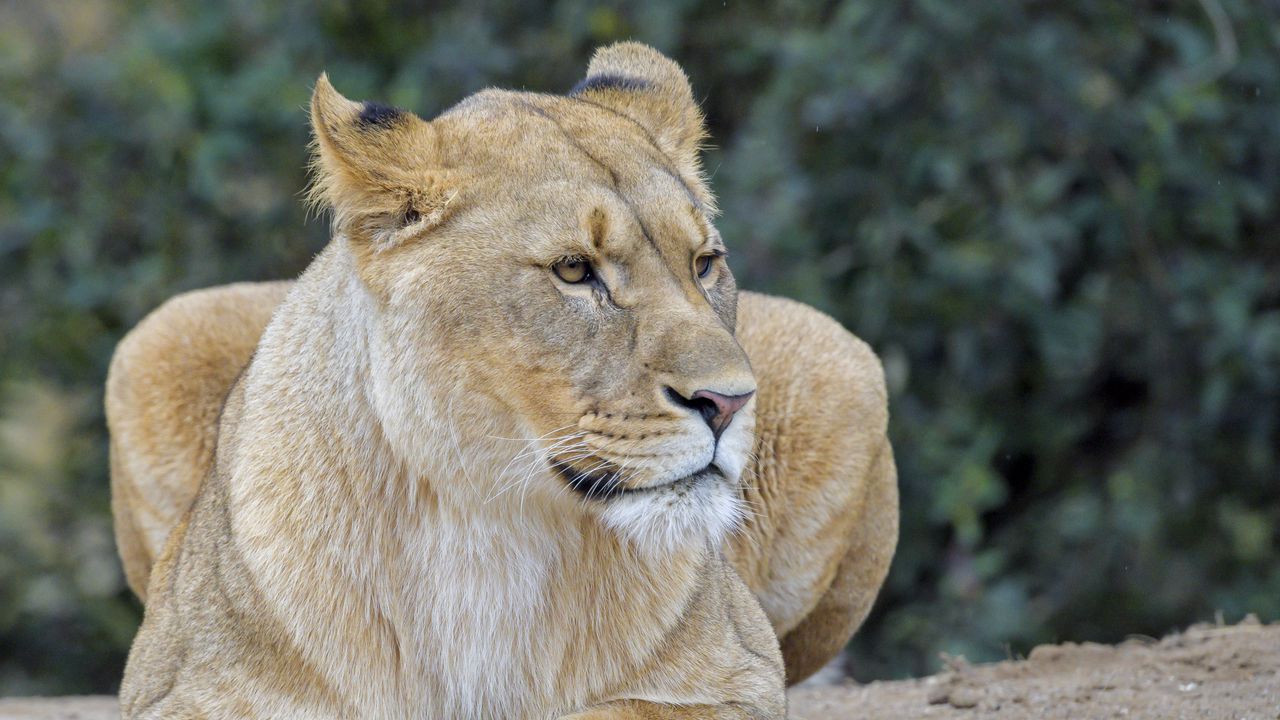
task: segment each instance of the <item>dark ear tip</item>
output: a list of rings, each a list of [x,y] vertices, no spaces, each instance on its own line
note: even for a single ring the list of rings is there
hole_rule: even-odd
[[[370,101],[364,103],[356,122],[361,126],[367,126],[388,127],[400,119],[404,114],[403,110],[380,103]]]
[[[597,91],[615,90],[625,92],[641,91],[649,88],[650,84],[643,79],[620,74],[606,73],[587,77],[577,83],[568,94],[573,97]]]

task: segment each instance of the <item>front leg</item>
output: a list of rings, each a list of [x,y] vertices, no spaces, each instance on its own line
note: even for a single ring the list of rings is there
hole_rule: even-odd
[[[704,705],[669,705],[637,700],[621,700],[600,705],[585,711],[562,717],[560,720],[762,720],[779,716],[763,709],[740,704]]]

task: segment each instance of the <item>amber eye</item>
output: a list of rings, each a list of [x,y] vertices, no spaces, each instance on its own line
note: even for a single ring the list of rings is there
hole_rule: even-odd
[[[587,261],[581,258],[568,258],[558,262],[552,267],[553,271],[559,279],[567,283],[574,284],[585,282],[592,277],[591,266]]]
[[[698,278],[705,278],[709,273],[712,267],[712,263],[714,259],[714,255],[705,255],[698,257],[695,261],[695,271]]]

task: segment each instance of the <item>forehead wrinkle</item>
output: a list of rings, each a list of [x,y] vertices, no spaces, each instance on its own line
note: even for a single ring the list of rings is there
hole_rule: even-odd
[[[653,151],[664,161],[664,166],[673,164],[672,160],[661,147],[651,132],[643,125],[630,116],[612,108],[580,96],[573,96],[565,100],[582,104],[604,112],[621,119],[630,124],[645,137]]]
[[[616,187],[625,175],[604,159],[601,153],[587,148],[600,133],[573,131],[583,124],[591,131],[592,120],[582,116],[593,114],[603,114],[622,121],[643,141],[630,143],[629,151],[637,152],[653,166],[676,181],[692,204],[705,214],[710,214],[684,174],[675,169],[675,163],[644,126],[625,114],[585,98],[488,89],[466,98],[440,115],[438,121],[451,121],[452,126],[465,118],[464,126],[477,124],[491,128],[496,124],[505,125],[517,137],[526,133],[526,128],[521,128],[520,116],[533,116],[545,122],[564,143],[609,178]],[[616,143],[621,139],[616,131],[608,133],[606,139]],[[454,163],[469,164],[466,158],[456,158]]]
[[[609,154],[616,154],[616,146],[623,138],[615,129],[604,134],[604,139],[610,143],[594,150],[588,149],[588,144],[600,146],[601,133],[593,132],[595,118],[589,117],[593,111],[601,111],[616,119],[622,119],[648,143],[627,142],[627,152],[639,155],[677,181],[689,196],[697,202],[696,196],[681,173],[676,170],[674,162],[645,127],[628,116],[598,103],[578,97],[567,98],[553,95],[526,94],[520,101],[525,109],[554,124],[569,143],[609,173],[616,182],[625,175],[603,159],[602,149]],[[536,100],[546,104],[541,106]]]
[[[609,178],[611,186],[616,190],[619,185],[619,177],[617,172],[593,153],[586,149],[576,137],[565,128],[559,119],[545,109],[526,98],[522,98],[517,101],[521,107],[536,117],[541,119],[550,124],[556,131],[562,140],[570,147],[576,150]]]
[[[658,138],[654,137],[652,132],[627,114],[581,96],[576,95],[565,99],[571,102],[578,102],[625,120],[649,141],[649,149],[656,153],[661,161],[657,165],[684,187],[687,194],[699,210],[704,210],[703,204],[682,174],[673,169],[676,164],[658,142]]]
[[[681,173],[674,169],[677,165],[667,152],[661,147],[649,129],[631,117],[613,108],[601,104],[581,96],[574,96],[567,98],[561,98],[554,96],[558,100],[566,100],[588,106],[628,122],[644,136],[648,142],[651,150],[655,153],[660,161],[656,165],[678,182],[685,191],[687,195],[699,210],[706,212],[707,208],[690,186],[687,178]],[[709,189],[703,188],[709,193]]]
[[[515,102],[527,112],[550,124],[565,143],[584,157],[594,166],[606,174],[617,196],[630,207],[642,227],[643,234],[652,243],[654,238],[643,225],[639,218],[639,213],[623,191],[624,175],[605,160],[600,152],[589,149],[586,144],[589,140],[586,136],[580,137],[565,127],[564,119],[550,109],[538,104],[533,98],[556,101],[566,100],[557,96],[534,96],[518,97]],[[645,128],[626,116],[592,102],[581,99],[580,102],[626,119],[643,133],[649,141],[650,149],[658,156],[649,160],[659,160],[652,165],[674,181],[684,192],[687,199],[701,211],[704,206],[683,176],[672,168],[670,159],[657,144]],[[569,101],[580,101],[577,97]]]
[[[676,247],[666,253],[646,221],[640,207],[624,191],[624,183],[627,190],[646,189],[648,195],[661,197],[664,193],[655,189],[653,169],[675,181],[686,197],[698,209],[703,205],[682,176],[670,167],[671,160],[661,149],[648,131],[629,117],[589,101],[528,94],[514,99],[518,107],[549,125],[568,147],[575,150],[608,178],[608,187],[604,188],[629,212],[641,236],[652,249],[673,280],[688,295],[689,284],[680,280],[681,254]],[[555,101],[564,100],[581,103],[607,112],[627,120],[642,132],[649,143],[649,161],[660,160],[651,164],[647,180],[628,179],[583,143],[589,138],[577,136],[567,128],[559,114],[536,102],[534,98]],[[607,254],[612,244],[614,251],[619,250],[617,241],[612,242],[606,237],[600,251]],[[591,246],[590,238],[575,238],[575,245],[580,241],[586,248]]]

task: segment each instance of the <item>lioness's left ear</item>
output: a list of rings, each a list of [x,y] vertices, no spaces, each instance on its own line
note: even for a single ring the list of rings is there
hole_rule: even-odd
[[[441,222],[456,191],[440,164],[439,132],[433,125],[410,112],[371,102],[358,103],[341,96],[322,73],[316,84],[311,101],[311,122],[314,139],[313,180],[308,196],[315,205],[333,207],[335,227],[354,241],[371,243],[376,247],[389,247],[428,230]]]
[[[645,128],[662,150],[686,168],[696,171],[699,166],[697,153],[705,134],[702,114],[694,101],[690,84],[685,74],[678,64],[650,47],[636,42],[624,42],[598,49],[590,62],[586,77],[571,90],[570,95],[597,103],[627,116]]]

